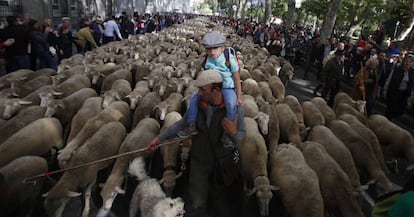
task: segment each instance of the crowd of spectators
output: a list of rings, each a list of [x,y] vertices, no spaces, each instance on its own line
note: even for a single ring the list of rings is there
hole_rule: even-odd
[[[156,31],[160,31],[176,23],[180,23],[184,22],[184,16],[177,14],[152,15],[148,14],[140,15],[136,13],[132,16],[124,12],[104,19],[100,16],[88,17],[81,13],[79,20],[74,28],[69,17],[63,17],[61,22],[54,25],[51,19],[46,19],[39,21],[29,17],[22,19],[16,16],[11,16],[7,17],[7,27],[0,30],[0,76],[21,69],[28,69],[35,70],[45,68],[51,68],[57,70],[57,66],[63,58],[68,58],[76,53],[84,53],[109,42],[124,39],[131,35],[149,33]],[[72,49],[76,46],[76,51]]]

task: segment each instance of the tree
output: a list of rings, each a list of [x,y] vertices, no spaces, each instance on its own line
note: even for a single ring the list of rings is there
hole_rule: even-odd
[[[320,41],[324,41],[325,39],[330,38],[332,31],[334,27],[337,15],[343,1],[344,0],[332,0],[329,7],[328,12],[326,13],[324,21],[321,29],[320,36]]]
[[[265,3],[265,8],[264,23],[269,24],[272,16],[272,0],[266,0]]]
[[[295,6],[296,1],[294,0],[287,0],[288,7],[287,16],[286,16],[287,18],[285,22],[285,26],[288,28],[292,27],[292,26],[294,22]]]

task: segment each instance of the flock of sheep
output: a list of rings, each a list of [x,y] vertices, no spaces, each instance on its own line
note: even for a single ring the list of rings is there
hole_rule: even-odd
[[[228,35],[227,45],[234,47],[238,51],[247,134],[238,147],[240,151],[242,176],[245,183],[246,196],[256,195],[261,216],[269,216],[269,204],[273,197],[280,197],[288,214],[293,217],[322,216],[326,213],[348,217],[364,216],[360,206],[362,192],[373,182],[378,196],[394,190],[382,152],[382,148],[388,147],[396,157],[403,157],[408,164],[407,170],[414,169],[414,141],[411,134],[380,115],[364,116],[364,102],[352,100],[346,93],[337,93],[333,109],[320,97],[300,103],[295,96],[285,94],[285,87],[293,75],[293,66],[281,57],[269,56],[267,51],[234,34],[228,29],[214,26],[201,17],[156,33],[134,36],[128,39],[107,44],[83,55],[78,54],[62,61],[57,72],[48,68],[36,71],[19,70],[0,78],[0,172],[3,177],[1,185],[7,188],[6,200],[1,200],[2,214],[11,215],[24,204],[30,213],[42,193],[44,198],[44,209],[48,216],[62,216],[66,205],[72,197],[85,196],[82,217],[90,214],[90,199],[97,181],[97,175],[99,171],[112,165],[112,170],[99,190],[103,203],[96,216],[108,216],[118,194],[125,194],[123,184],[129,172],[140,181],[130,202],[130,216],[155,217],[184,216],[183,200],[171,198],[177,180],[183,173],[175,168],[184,168],[189,158],[190,145],[177,142],[161,148],[164,170],[161,189],[157,181],[146,174],[143,160],[150,153],[144,152],[64,172],[56,183],[44,177],[22,182],[28,177],[47,172],[49,167],[57,162],[60,168],[69,168],[122,153],[144,148],[158,133],[181,119],[192,93],[197,90],[192,84],[197,74],[201,69],[205,51],[199,42],[205,32],[211,29]],[[367,183],[360,183],[359,171],[367,172],[373,181]],[[42,192],[43,185],[51,185],[48,192]]]

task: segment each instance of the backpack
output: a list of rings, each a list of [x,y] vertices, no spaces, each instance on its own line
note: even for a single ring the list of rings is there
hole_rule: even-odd
[[[230,69],[231,72],[230,54],[234,56],[237,63],[238,65],[238,58],[236,50],[232,47],[226,47],[224,51],[224,54],[226,62],[225,61],[226,66]],[[202,64],[202,67],[204,70],[208,55],[206,53],[204,56],[204,60]]]

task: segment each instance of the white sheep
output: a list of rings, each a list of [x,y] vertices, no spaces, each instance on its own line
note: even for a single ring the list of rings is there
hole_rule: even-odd
[[[95,185],[98,171],[105,168],[110,165],[113,161],[107,161],[72,170],[66,171],[56,184],[49,192],[44,195],[46,197],[44,204],[46,211],[50,217],[57,217],[61,216],[66,204],[71,199],[69,198],[79,196],[83,193],[76,192],[79,187],[85,189],[85,207],[83,211],[83,216],[87,217],[89,212],[89,206],[92,187]],[[85,143],[74,155],[68,164],[69,167],[73,167],[97,160],[109,157],[116,154],[126,134],[125,126],[118,122],[110,122],[103,126],[94,134]]]
[[[332,131],[347,147],[351,153],[356,166],[360,168],[364,168],[368,173],[376,182],[376,191],[379,197],[380,196],[393,191],[393,187],[392,183],[381,168],[371,146],[356,133],[345,121],[339,120],[335,120],[330,123],[329,127]]]
[[[0,144],[3,142],[15,133],[32,122],[43,117],[44,116],[45,108],[44,108],[37,105],[33,106],[30,106],[20,111],[17,115],[13,117],[2,125],[0,125]]]
[[[29,124],[14,134],[5,141],[0,145],[0,168],[18,157],[29,155],[41,155],[49,151],[52,147],[56,147],[60,148],[63,144],[62,131],[62,127],[58,119],[52,118],[43,118],[35,121]]]
[[[32,212],[38,196],[42,189],[45,177],[36,178],[27,183],[22,182],[27,178],[47,172],[48,168],[47,162],[44,158],[36,156],[22,156],[12,161],[8,164],[0,168],[0,174],[3,179],[0,184],[4,190],[1,193],[0,207],[2,207],[2,216],[17,216],[16,210],[21,209],[27,211],[24,215],[32,216]]]
[[[106,216],[109,212],[115,199],[118,194],[123,194],[126,192],[120,187],[125,177],[126,173],[128,169],[128,163],[133,159],[139,156],[145,156],[148,154],[145,152],[143,153],[138,153],[121,158],[117,159],[112,169],[111,173],[107,179],[100,193],[103,201],[103,207],[99,210],[98,215],[100,217]],[[152,118],[143,118],[138,124],[127,136],[124,140],[119,150],[119,154],[143,148],[159,133],[160,127],[158,121]]]
[[[324,126],[318,125],[311,129],[308,136],[308,140],[316,142],[324,146],[325,149],[329,154],[341,167],[343,171],[347,174],[354,189],[354,192],[361,193],[361,185],[356,167],[350,151],[341,140],[336,137],[330,129]]]
[[[406,130],[402,128],[390,121],[385,117],[381,115],[371,115],[368,120],[369,128],[374,132],[378,139],[380,143],[386,147],[389,147],[392,152],[396,157],[403,156],[407,160],[409,164],[407,170],[414,170],[414,140],[412,135]]]
[[[307,141],[298,145],[298,146],[302,152],[307,164],[315,171],[319,178],[319,183],[321,192],[327,213],[335,213],[340,212],[342,217],[365,217],[357,201],[352,192],[352,186],[347,175],[333,158],[329,155],[321,144],[309,141]]]
[[[280,187],[281,198],[284,206],[287,210],[289,216],[296,217],[324,217],[324,204],[321,194],[319,184],[319,179],[315,172],[308,166],[301,151],[292,144],[282,144],[270,151],[269,159],[270,175],[271,184]]]
[[[268,216],[269,212],[269,203],[273,196],[272,190],[277,190],[277,188],[271,185],[268,178],[267,169],[267,149],[264,138],[263,138],[260,133],[256,122],[253,118],[245,117],[246,131],[246,135],[244,139],[238,144],[238,148],[240,152],[241,168],[242,173],[247,187],[253,187],[249,190],[247,190],[248,195],[256,194],[261,216]]]
[[[173,199],[169,197],[166,197],[165,193],[162,191],[161,187],[156,179],[148,177],[145,168],[145,163],[142,157],[137,157],[130,163],[128,171],[131,175],[136,176],[139,183],[134,192],[132,198],[130,202],[130,207],[129,216],[136,216],[137,211],[140,210],[140,217],[183,217],[185,212],[184,209],[184,203],[181,198],[177,198]]]

